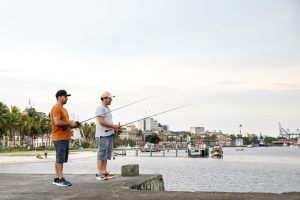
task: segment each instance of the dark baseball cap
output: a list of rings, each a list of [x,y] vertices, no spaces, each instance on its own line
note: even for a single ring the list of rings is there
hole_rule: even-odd
[[[58,90],[56,93],[56,98],[60,96],[71,96],[71,94],[67,94],[66,90]]]

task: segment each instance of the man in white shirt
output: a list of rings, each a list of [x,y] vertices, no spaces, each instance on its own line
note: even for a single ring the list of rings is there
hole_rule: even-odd
[[[96,179],[99,180],[106,180],[116,177],[108,172],[107,171],[107,160],[111,160],[112,155],[113,139],[113,135],[115,134],[119,134],[121,128],[120,124],[116,125],[113,124],[112,115],[111,116],[111,111],[108,106],[109,105],[110,105],[113,97],[110,92],[106,91],[102,93],[101,98],[101,104],[97,107],[95,115],[96,115],[96,131],[95,136],[98,148],[97,153],[97,162],[98,174],[96,174]]]

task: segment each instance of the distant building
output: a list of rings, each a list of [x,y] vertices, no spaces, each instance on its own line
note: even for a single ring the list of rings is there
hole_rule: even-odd
[[[204,132],[204,127],[191,127],[190,130],[191,134],[199,134]]]
[[[138,134],[140,133],[136,130],[132,130],[134,131],[126,131],[121,133],[119,137],[120,137],[121,140],[131,140],[137,144],[135,145],[143,146],[144,144],[143,138],[143,134]]]
[[[243,139],[239,138],[235,139],[235,146],[243,146]]]
[[[127,130],[125,131],[132,132],[137,132],[138,130],[135,125],[128,125],[123,127]]]
[[[169,126],[167,125],[163,125],[159,123],[158,122],[158,127],[161,128],[162,131],[167,132],[169,131]]]
[[[158,128],[158,121],[153,118],[147,118],[147,119],[139,121],[138,124],[138,129],[142,130],[143,131],[150,131],[155,128]]]

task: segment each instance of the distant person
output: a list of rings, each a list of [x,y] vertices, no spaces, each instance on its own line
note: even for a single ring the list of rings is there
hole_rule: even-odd
[[[47,154],[48,156],[47,148],[44,153],[44,158],[47,159]]]
[[[113,135],[119,133],[120,131],[120,124],[116,125],[113,124],[112,116],[111,111],[108,106],[109,105],[111,104],[113,96],[112,97],[111,93],[106,91],[102,93],[101,98],[101,102],[99,106],[97,108],[95,113],[96,117],[96,131],[95,135],[98,149],[97,152],[97,164],[98,172],[96,175],[96,179],[99,180],[108,180],[114,178],[115,178],[115,176],[107,171],[107,160],[111,160],[112,156],[113,139]]]
[[[72,184],[63,177],[63,163],[66,163],[68,161],[69,147],[69,142],[71,135],[71,128],[77,128],[81,125],[77,122],[69,121],[69,116],[67,110],[63,107],[67,102],[69,94],[64,90],[59,90],[56,94],[57,103],[53,106],[50,115],[52,123],[52,140],[54,144],[56,151],[56,160],[55,167],[56,175],[52,183],[58,186],[71,186]]]

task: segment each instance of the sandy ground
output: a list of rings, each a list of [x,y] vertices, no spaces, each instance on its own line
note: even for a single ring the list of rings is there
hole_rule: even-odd
[[[31,163],[50,162],[54,162],[55,160],[55,155],[48,155],[46,160],[45,158],[41,159],[36,158],[36,155],[40,153],[43,158],[43,152],[35,152],[37,153],[30,152],[31,155],[31,153],[34,155],[30,156],[13,156],[15,154],[22,154],[20,153],[13,153],[11,154],[12,156],[8,156],[7,154],[4,156],[3,157],[0,153],[0,166],[2,165],[20,163]],[[76,159],[89,158],[94,158],[96,154],[96,152],[93,152],[88,151],[84,152],[78,152],[70,153],[69,155],[69,159],[76,160]],[[26,154],[28,154],[28,152],[23,153]]]

